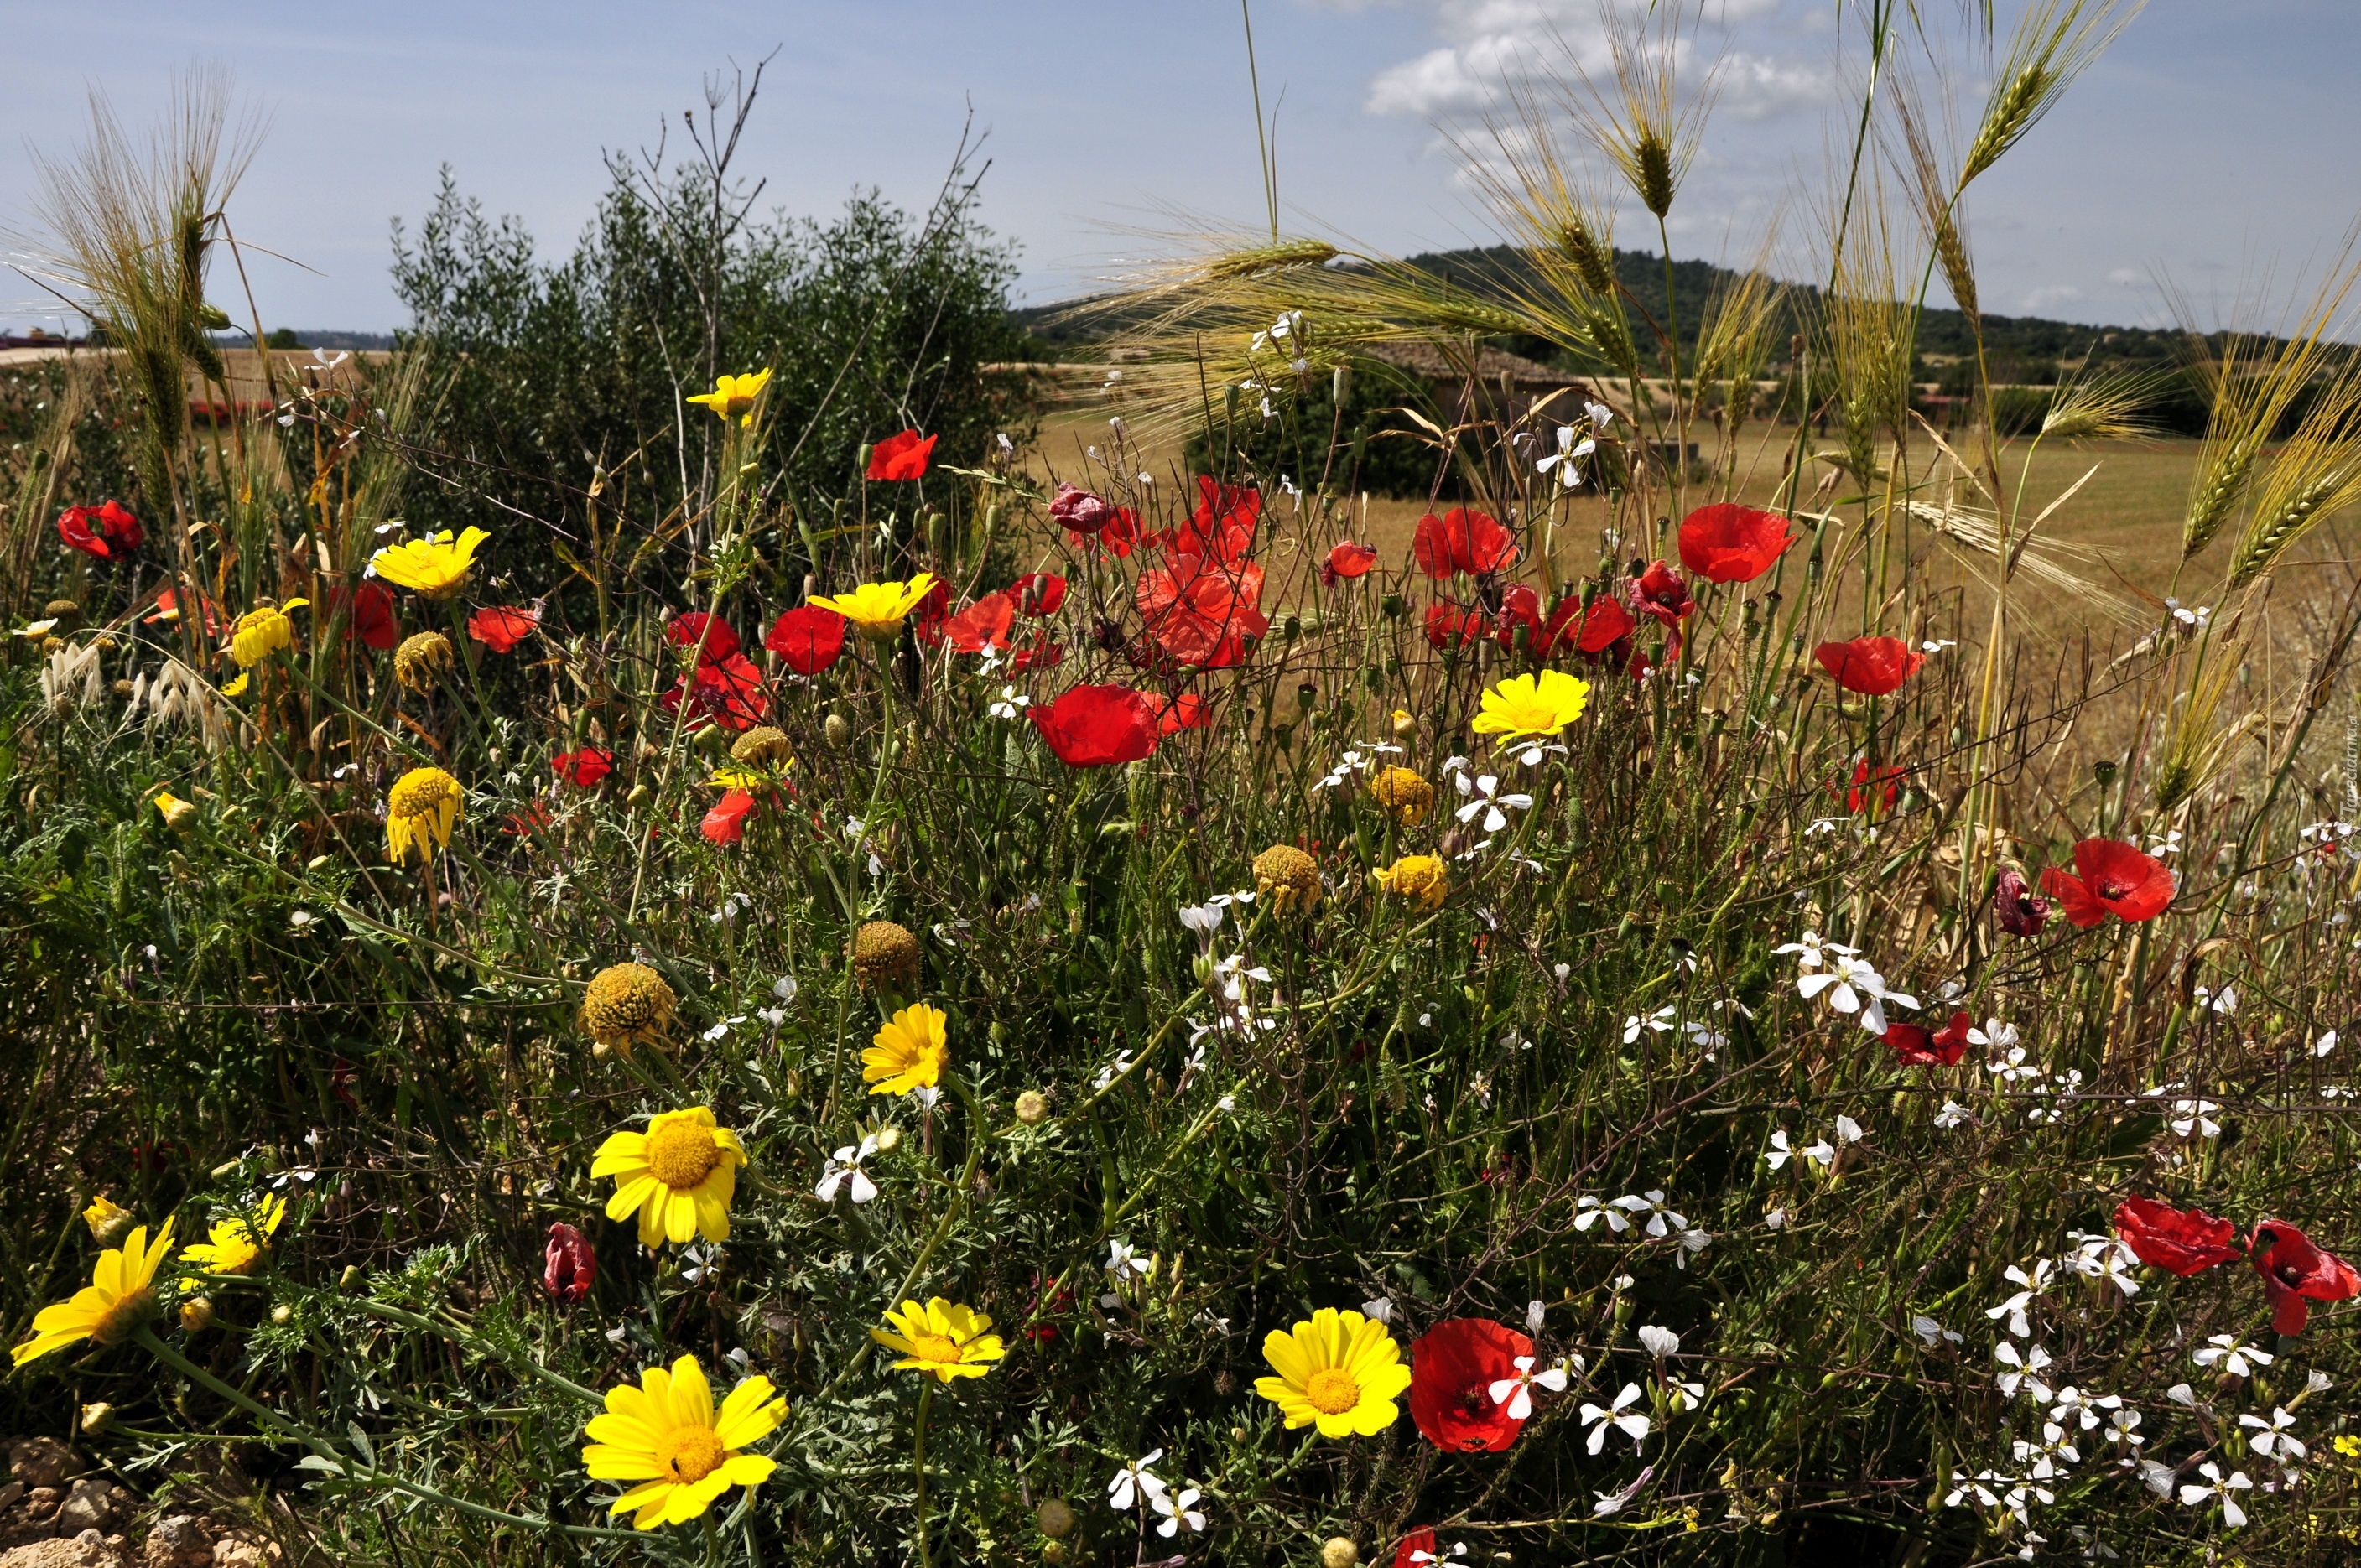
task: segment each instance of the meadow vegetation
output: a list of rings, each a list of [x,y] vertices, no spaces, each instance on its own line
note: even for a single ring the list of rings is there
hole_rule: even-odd
[[[2142,383],[2070,376],[2016,436],[1978,341],[1966,196],[2114,35],[2125,8],[2049,0],[2003,27],[1959,148],[1933,137],[1910,7],[1870,0],[1865,87],[1807,294],[1745,272],[1691,323],[1656,323],[1615,271],[1611,213],[1665,218],[1708,102],[1666,19],[1618,26],[1615,76],[1520,99],[1464,150],[1522,265],[1485,298],[1422,266],[1271,231],[1180,257],[1124,296],[1090,433],[1035,446],[1021,383],[1001,377],[1008,254],[974,225],[965,172],[917,220],[863,197],[832,225],[763,224],[729,167],[747,91],[717,93],[686,164],[631,163],[569,262],[445,192],[396,259],[414,325],[389,359],[316,367],[232,397],[215,336],[238,277],[229,202],[243,159],[218,82],[191,82],[151,145],[96,115],[83,152],[46,170],[59,271],[115,346],[16,388],[0,549],[0,1316],[16,1348],[0,1431],[60,1440],[158,1514],[196,1514],[291,1563],[1631,1563],[2345,1562],[2361,1538],[2356,1347],[2355,907],[2361,903],[2361,584],[2329,542],[2361,486],[2361,371],[2343,350],[2350,269],[2279,331],[2182,343],[2206,399],[2202,435],[2176,452],[2164,577],[2103,570],[2073,488],[2139,433]],[[1468,416],[1401,415],[1431,497],[1373,533],[1343,426],[1375,347],[1409,342],[1462,357]],[[1937,276],[1962,307],[1965,412],[1941,424],[1913,406],[1913,330]],[[1472,383],[1482,345],[1540,343],[1591,367],[1578,392],[1486,404]],[[48,1530],[56,1487],[0,1504],[0,1528]],[[1778,423],[1758,384],[1808,397]]]

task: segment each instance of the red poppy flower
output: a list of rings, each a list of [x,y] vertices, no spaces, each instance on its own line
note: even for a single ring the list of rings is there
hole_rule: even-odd
[[[390,588],[379,581],[365,581],[356,589],[338,585],[329,587],[325,597],[329,615],[342,614],[345,618],[345,637],[347,641],[357,640],[375,650],[383,651],[395,647],[401,639],[395,598]]]
[[[539,625],[537,611],[509,607],[487,607],[476,610],[470,617],[467,626],[469,636],[501,654],[509,653]]]
[[[1576,648],[1581,653],[1596,657],[1607,653],[1614,645],[1636,631],[1637,623],[1618,599],[1603,595],[1594,600],[1586,611],[1576,639]]]
[[[1899,765],[1883,765],[1875,770],[1873,783],[1870,762],[1864,758],[1857,762],[1844,796],[1848,812],[1858,814],[1868,811],[1874,797],[1879,810],[1891,810],[1896,803],[1906,770]]]
[[[1062,662],[1064,652],[1062,644],[1051,640],[1044,630],[1036,633],[1030,644],[1015,650],[1011,661],[1011,668],[1014,673],[1022,674],[1033,669],[1053,668]]]
[[[745,790],[731,787],[704,817],[699,829],[707,839],[718,846],[734,845],[742,839],[745,820],[756,808],[755,795]]]
[[[2144,1262],[2180,1277],[2191,1276],[2244,1255],[2245,1249],[2234,1223],[2194,1210],[2180,1212],[2152,1199],[2129,1195],[2114,1213],[2113,1222],[2118,1239]]]
[[[1731,503],[1716,503],[1694,510],[1681,524],[1677,543],[1683,564],[1691,572],[1717,584],[1750,582],[1763,575],[1799,535],[1792,533],[1787,517]]]
[[[914,429],[904,431],[874,444],[864,477],[873,481],[899,481],[918,479],[927,472],[930,456],[939,436],[922,436]]]
[[[549,1228],[543,1283],[546,1294],[560,1306],[576,1306],[587,1297],[595,1280],[595,1255],[591,1245],[578,1229],[564,1222],[554,1222]]]
[[[848,624],[840,614],[822,607],[805,605],[781,613],[764,638],[763,646],[777,656],[796,674],[810,676],[831,667],[843,652]]]
[[[1848,642],[1823,642],[1815,649],[1815,659],[1847,691],[1868,696],[1885,696],[1900,688],[1926,662],[1925,656],[1898,639],[1888,637],[1862,637]]]
[[[1175,661],[1202,668],[1226,668],[1246,662],[1247,641],[1266,634],[1269,622],[1257,607],[1265,573],[1257,563],[1227,564],[1189,554],[1175,554],[1167,567],[1143,572],[1135,587],[1135,602],[1159,645]]]
[[[691,700],[691,723],[717,722],[728,729],[741,730],[762,721],[768,714],[767,699],[762,689],[760,672],[744,654],[734,652],[724,659],[701,663],[691,677],[686,676],[663,697],[666,710],[677,709],[685,695]]]
[[[930,646],[939,645],[943,640],[945,625],[950,616],[950,583],[939,579],[913,610],[915,636]]]
[[[545,831],[555,818],[548,800],[537,796],[522,807],[508,814],[502,825],[502,831],[510,836],[527,837]]]
[[[1397,1545],[1393,1559],[1393,1568],[1439,1568],[1436,1533],[1431,1527],[1421,1527],[1409,1531]]]
[[[1061,482],[1048,508],[1051,521],[1075,536],[1096,535],[1118,520],[1121,510],[1099,496],[1069,483]]]
[[[1971,1019],[1970,1013],[1960,1011],[1940,1029],[1933,1032],[1920,1025],[1890,1022],[1882,1039],[1894,1049],[1900,1065],[1945,1066],[1956,1065],[1965,1055]]]
[[[1677,630],[1679,622],[1694,612],[1695,605],[1685,581],[1662,560],[1656,560],[1637,578],[1632,580],[1628,591],[1631,609]]]
[[[1005,591],[984,596],[961,612],[945,620],[942,635],[955,652],[972,653],[1007,647],[1016,610],[1016,602]]]
[[[552,768],[560,779],[577,787],[586,788],[594,787],[612,772],[615,757],[611,751],[595,747],[587,747],[552,757]]]
[[[1195,693],[1183,693],[1170,698],[1163,707],[1159,722],[1159,735],[1168,737],[1182,729],[1210,727],[1213,721],[1211,708],[1205,698]]]
[[[1320,569],[1320,579],[1323,587],[1334,588],[1340,581],[1360,578],[1374,566],[1378,553],[1373,546],[1357,543],[1348,540],[1336,544],[1326,556]]]
[[[1104,551],[1121,558],[1127,558],[1142,541],[1137,514],[1129,508],[1115,507],[1113,519],[1095,531],[1069,527],[1067,534],[1069,543],[1077,548]]]
[[[1409,1405],[1419,1431],[1445,1452],[1501,1452],[1512,1444],[1525,1423],[1508,1415],[1506,1405],[1490,1398],[1490,1384],[1518,1377],[1515,1358],[1533,1354],[1529,1337],[1487,1319],[1461,1319],[1440,1321],[1413,1343]]]
[[[1159,737],[1159,708],[1148,696],[1120,685],[1082,685],[1071,688],[1049,705],[1034,704],[1026,712],[1044,740],[1060,760],[1073,768],[1104,766],[1144,759],[1153,751]]]
[[[1494,519],[1483,513],[1455,507],[1439,518],[1430,513],[1420,518],[1413,533],[1413,554],[1421,568],[1438,581],[1458,573],[1479,575],[1497,571],[1515,558],[1516,545],[1513,535]]]
[[[1426,610],[1423,622],[1425,637],[1432,646],[1439,650],[1466,647],[1490,634],[1490,622],[1483,614],[1445,604],[1435,604]]]
[[[136,551],[144,540],[144,530],[133,514],[111,499],[97,507],[69,507],[60,513],[57,524],[62,541],[71,547],[104,560]]]
[[[2039,935],[2052,909],[2048,900],[2031,893],[2022,873],[2014,868],[2003,868],[1996,881],[1994,918],[2003,933],[2019,937],[2032,937]]]
[[[2283,1336],[2301,1333],[2308,1321],[2310,1300],[2334,1302],[2361,1294],[2361,1275],[2341,1259],[2319,1248],[2298,1227],[2268,1218],[2256,1227],[2252,1244],[2262,1250],[2250,1260],[2264,1279],[2277,1332]]]
[[[144,618],[144,623],[176,622],[181,619],[180,596],[175,589],[167,587],[159,594],[154,613]],[[206,635],[217,638],[225,634],[225,625],[215,602],[207,596],[200,595],[201,610]]]
[[[1006,591],[1016,599],[1020,613],[1031,618],[1046,618],[1058,614],[1067,595],[1069,585],[1066,577],[1058,574],[1028,573],[1016,579]]]
[[[719,618],[703,612],[690,611],[675,617],[665,629],[667,641],[676,647],[697,647],[699,664],[720,663],[740,652],[741,644],[734,630]]]
[[[2081,927],[2095,927],[2111,912],[2128,923],[2145,922],[2165,912],[2177,892],[2173,874],[2161,861],[2122,841],[2090,838],[2077,843],[2074,850],[2076,874],[2070,875],[2054,866],[2042,872],[2041,887],[2053,898],[2070,921]]]
[[[1545,622],[1541,616],[1538,592],[1528,585],[1512,585],[1503,595],[1497,637],[1502,646],[1514,649],[1517,629],[1524,628],[1527,652],[1536,659],[1545,659],[1555,647],[1567,628],[1584,613],[1578,599],[1570,597],[1561,602]]]
[[[1200,500],[1191,518],[1167,543],[1168,552],[1177,556],[1195,555],[1225,565],[1238,562],[1253,546],[1262,501],[1259,490],[1250,487],[1221,485],[1210,476],[1197,476]]]

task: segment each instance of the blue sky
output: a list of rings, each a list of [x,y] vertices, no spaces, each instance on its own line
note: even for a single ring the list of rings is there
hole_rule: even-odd
[[[0,228],[32,227],[29,145],[63,154],[80,138],[87,89],[103,88],[135,126],[180,66],[219,62],[269,120],[269,132],[232,208],[240,236],[316,270],[258,260],[255,280],[267,323],[383,330],[401,318],[387,280],[389,221],[423,211],[443,163],[490,209],[522,216],[547,254],[570,247],[604,188],[601,149],[647,145],[730,57],[749,63],[779,45],[741,162],[768,181],[763,203],[802,215],[832,212],[857,185],[922,205],[935,191],[970,104],[989,137],[983,219],[1021,244],[1025,295],[1035,302],[1077,294],[1187,218],[1250,225],[1263,209],[1237,6],[1221,0],[879,0],[675,5],[427,0],[380,7],[138,1],[74,6],[9,0],[0,5],[12,80],[0,113]],[[1972,193],[1971,228],[1987,310],[2131,323],[2163,320],[2152,278],[2168,275],[2211,324],[2258,291],[2280,296],[2331,260],[2361,206],[2361,98],[2348,85],[2361,46],[2361,7],[2347,0],[2155,0],[2058,110]],[[1275,104],[1286,226],[1399,253],[1492,237],[1442,133],[1476,123],[1487,91],[1559,45],[1596,56],[1597,0],[1258,0],[1255,22],[1267,105]],[[1675,253],[1744,261],[1771,214],[1801,236],[1825,176],[1861,8],[1795,0],[1708,0],[1695,61],[1723,60],[1720,104],[1673,218]],[[38,291],[11,274],[0,285],[0,328],[41,321]],[[1981,91],[1982,55],[1968,46],[1949,79],[1964,95]]]

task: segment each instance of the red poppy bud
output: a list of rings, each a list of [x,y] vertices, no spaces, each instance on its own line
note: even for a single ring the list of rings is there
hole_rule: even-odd
[[[589,1243],[577,1227],[563,1222],[554,1222],[549,1228],[543,1282],[546,1294],[561,1306],[574,1306],[585,1299],[596,1279],[595,1255]]]

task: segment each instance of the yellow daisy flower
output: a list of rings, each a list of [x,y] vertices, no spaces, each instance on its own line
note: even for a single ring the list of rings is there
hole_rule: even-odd
[[[1479,714],[1471,726],[1477,733],[1497,734],[1506,740],[1522,736],[1543,737],[1555,734],[1581,716],[1590,691],[1589,683],[1559,670],[1550,670],[1510,677],[1486,690],[1480,697]]]
[[[1274,1331],[1267,1336],[1263,1354],[1278,1376],[1257,1378],[1256,1391],[1279,1407],[1290,1430],[1314,1424],[1323,1437],[1373,1436],[1391,1425],[1399,1415],[1393,1400],[1411,1385],[1411,1375],[1387,1327],[1357,1311],[1323,1308],[1288,1332]]]
[[[889,1309],[884,1313],[887,1327],[870,1330],[872,1340],[900,1356],[890,1369],[919,1371],[947,1384],[961,1376],[982,1377],[990,1370],[988,1364],[1004,1358],[1006,1353],[999,1336],[989,1333],[992,1318],[938,1296],[923,1306],[914,1299],[906,1299],[898,1310]]]
[[[286,612],[308,604],[305,598],[294,597],[280,607],[264,607],[247,612],[233,625],[231,636],[231,655],[242,668],[250,667],[272,653],[292,647],[295,628]]]
[[[707,406],[725,422],[738,416],[742,426],[751,425],[752,407],[772,377],[772,368],[766,367],[755,374],[740,376],[724,373],[718,376],[714,392],[687,396],[686,402]]]
[[[220,687],[221,696],[234,697],[244,695],[248,687],[250,677],[248,673],[242,670],[236,676]]]
[[[274,1197],[264,1203],[261,1210],[262,1232],[258,1238],[242,1215],[217,1219],[211,1224],[208,1242],[189,1245],[182,1251],[181,1262],[212,1275],[247,1275],[259,1263],[266,1242],[274,1235],[285,1217],[285,1199]],[[182,1278],[182,1289],[194,1289],[199,1282],[193,1278]]]
[[[694,1356],[683,1355],[669,1369],[647,1367],[638,1387],[623,1383],[606,1393],[606,1412],[589,1420],[585,1432],[593,1441],[581,1451],[585,1468],[592,1479],[639,1482],[610,1503],[609,1517],[633,1511],[633,1527],[643,1531],[699,1518],[732,1485],[752,1488],[769,1477],[776,1467],[772,1458],[740,1452],[771,1434],[785,1419],[786,1406],[768,1378],[758,1375],[741,1381],[716,1410],[706,1377]]]
[[[456,780],[444,770],[431,766],[414,769],[405,773],[390,790],[387,822],[388,857],[400,865],[414,845],[423,860],[447,844],[461,811],[464,793]]]
[[[812,597],[808,602],[843,616],[866,637],[885,641],[898,635],[903,621],[932,592],[939,580],[933,573],[922,571],[906,582],[866,583],[849,594]]]
[[[730,1235],[729,1208],[734,1195],[735,1170],[748,1162],[744,1149],[735,1132],[718,1126],[711,1110],[701,1106],[655,1114],[644,1134],[625,1131],[614,1134],[597,1150],[592,1177],[614,1177],[618,1185],[605,1210],[609,1220],[620,1220],[637,1210],[639,1242],[653,1248],[665,1241],[684,1245],[697,1236],[719,1244]]]
[[[36,1316],[30,1335],[12,1349],[13,1365],[20,1367],[38,1357],[88,1338],[108,1346],[127,1339],[156,1310],[154,1278],[172,1244],[173,1223],[168,1219],[150,1246],[146,1227],[134,1228],[121,1249],[103,1252],[94,1266],[92,1285],[78,1291],[70,1300],[43,1308]]]
[[[100,1245],[104,1246],[119,1239],[130,1224],[132,1217],[130,1212],[114,1203],[107,1194],[99,1194],[81,1213],[93,1238]]]
[[[1410,901],[1421,908],[1430,910],[1439,907],[1449,894],[1449,875],[1446,862],[1437,856],[1415,854],[1400,857],[1393,865],[1373,871],[1372,879],[1380,889]]]
[[[937,1085],[947,1058],[946,1013],[920,1002],[894,1014],[890,1021],[873,1035],[873,1046],[862,1052],[862,1078],[873,1094],[906,1093],[917,1087]]]
[[[381,549],[369,561],[369,569],[380,579],[435,598],[451,598],[464,587],[472,568],[475,550],[491,536],[484,530],[469,526],[454,541],[451,532],[446,530],[427,540],[409,541]]]

